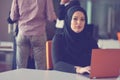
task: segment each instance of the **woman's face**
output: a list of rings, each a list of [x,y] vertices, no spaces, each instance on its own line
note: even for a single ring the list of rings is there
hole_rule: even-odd
[[[85,14],[84,16],[83,12],[78,11],[74,12],[74,13],[71,20],[71,28],[74,32],[78,33],[82,31],[84,29],[85,23]]]

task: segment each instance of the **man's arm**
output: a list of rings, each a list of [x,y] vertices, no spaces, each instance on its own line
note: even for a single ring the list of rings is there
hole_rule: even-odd
[[[55,21],[57,19],[53,5],[53,1],[51,0],[47,0],[47,2],[46,7],[47,5],[46,9],[47,19],[50,21]]]
[[[17,0],[13,0],[11,7],[11,8],[10,12],[11,10],[10,15],[10,19],[13,21],[17,21],[18,20],[20,15],[19,15],[18,2]]]

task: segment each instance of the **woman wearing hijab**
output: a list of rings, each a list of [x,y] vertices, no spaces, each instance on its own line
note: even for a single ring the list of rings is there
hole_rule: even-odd
[[[87,31],[87,18],[86,11],[82,8],[78,6],[73,6],[75,7],[71,7],[67,12],[67,14],[65,18],[65,22],[64,26],[63,31],[60,32],[62,33],[56,33],[56,34],[53,38],[52,43],[53,41],[52,48],[52,52],[53,68],[55,70],[67,72],[74,73],[78,73],[82,74],[88,72],[86,73],[90,73],[90,66],[91,56],[91,52],[93,48],[98,48],[97,42],[93,39],[93,37],[88,34]]]

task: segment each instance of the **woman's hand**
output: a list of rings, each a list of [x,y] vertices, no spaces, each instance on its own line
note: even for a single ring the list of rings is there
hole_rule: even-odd
[[[86,73],[84,72],[90,73],[90,66],[83,67],[77,66],[75,66],[76,70],[76,73],[81,74]]]

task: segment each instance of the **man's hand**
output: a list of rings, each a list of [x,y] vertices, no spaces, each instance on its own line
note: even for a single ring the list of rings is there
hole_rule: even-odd
[[[61,0],[61,2],[59,3],[64,4],[70,1],[71,0]]]

